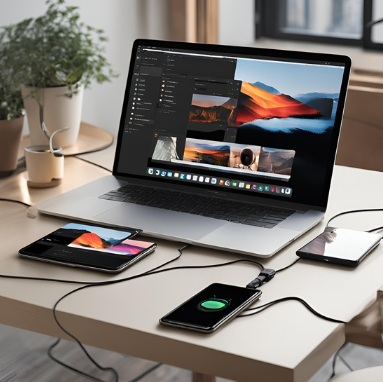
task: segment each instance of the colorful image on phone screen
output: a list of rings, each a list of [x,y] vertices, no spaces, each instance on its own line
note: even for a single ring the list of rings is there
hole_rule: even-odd
[[[152,245],[153,243],[126,239],[131,236],[131,233],[107,228],[75,223],[71,223],[61,228],[59,233],[65,236],[70,236],[75,239],[68,244],[69,247],[90,250],[94,250],[100,252],[110,253],[120,255],[136,255]]]
[[[145,249],[151,246],[154,243],[140,241],[132,240],[127,239],[113,246],[108,249],[108,252],[111,253],[122,255],[135,255],[141,252]]]

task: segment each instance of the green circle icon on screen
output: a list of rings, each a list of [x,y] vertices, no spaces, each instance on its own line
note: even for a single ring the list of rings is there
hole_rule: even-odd
[[[199,303],[198,303],[197,307],[200,311],[207,312],[216,312],[221,311],[227,308],[230,304],[230,300],[228,300],[218,298],[214,297],[209,299],[204,300]]]

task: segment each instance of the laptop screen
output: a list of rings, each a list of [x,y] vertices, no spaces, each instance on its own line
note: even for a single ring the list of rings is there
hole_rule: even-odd
[[[141,40],[135,43],[123,108],[114,174],[150,178],[159,182],[167,182],[238,193],[325,207],[327,200],[349,73],[348,57],[275,51],[178,43],[159,43]]]

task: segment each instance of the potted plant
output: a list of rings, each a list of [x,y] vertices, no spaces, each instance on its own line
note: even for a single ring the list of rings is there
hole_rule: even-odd
[[[17,168],[19,146],[22,132],[24,119],[23,102],[19,88],[11,81],[12,73],[12,69],[7,62],[7,55],[0,40],[0,176],[8,175]]]
[[[91,81],[95,80],[99,83],[109,81],[116,75],[103,54],[104,50],[103,42],[107,40],[103,30],[88,26],[81,22],[78,7],[66,6],[64,0],[47,0],[47,12],[40,17],[27,19],[17,24],[4,27],[1,33],[2,37],[2,43],[6,45],[10,62],[14,71],[15,77],[20,83],[27,115],[32,145],[47,144],[47,137],[55,131],[65,127],[70,128],[66,131],[55,136],[55,145],[66,147],[74,143],[77,139],[81,120],[83,89],[89,87]],[[43,121],[49,133],[44,134],[42,130]]]

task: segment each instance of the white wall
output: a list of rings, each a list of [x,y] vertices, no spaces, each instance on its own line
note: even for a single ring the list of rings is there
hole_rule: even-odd
[[[255,35],[255,0],[220,0],[219,7],[219,44],[232,45],[249,46],[254,45]]]
[[[95,124],[116,133],[118,129],[132,45],[133,41],[138,38],[169,39],[168,0],[65,0],[68,5],[78,6],[82,21],[95,27],[104,29],[109,40],[106,46],[106,55],[113,67],[121,75],[110,83],[98,84],[94,83],[85,91],[82,120]],[[220,0],[219,23],[219,40],[220,44],[237,45],[250,45],[254,43],[254,0]],[[21,21],[26,18],[41,16],[46,9],[45,0],[0,0],[0,27]]]
[[[167,0],[66,0],[68,5],[78,6],[82,21],[95,27],[104,29],[109,40],[106,46],[106,56],[120,76],[109,83],[99,84],[92,84],[90,89],[85,90],[82,119],[116,133],[118,129],[132,44],[136,38],[168,39]],[[0,0],[0,27],[21,21],[27,18],[41,16],[46,9],[45,0]]]

